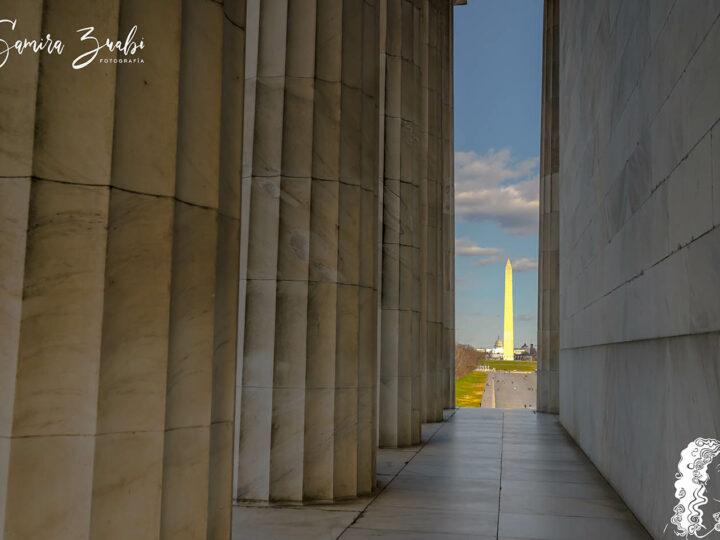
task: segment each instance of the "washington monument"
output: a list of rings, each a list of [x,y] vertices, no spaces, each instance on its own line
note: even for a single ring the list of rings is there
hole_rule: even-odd
[[[505,267],[505,289],[504,312],[504,328],[503,351],[503,360],[514,360],[514,342],[513,319],[513,294],[512,267],[509,257]]]

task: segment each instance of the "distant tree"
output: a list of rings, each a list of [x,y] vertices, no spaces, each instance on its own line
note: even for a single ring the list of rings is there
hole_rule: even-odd
[[[455,374],[456,378],[460,378],[471,372],[478,367],[480,361],[484,359],[485,353],[470,345],[457,343],[455,350]]]

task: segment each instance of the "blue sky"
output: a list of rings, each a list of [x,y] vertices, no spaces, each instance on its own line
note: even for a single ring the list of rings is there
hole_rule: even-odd
[[[468,5],[455,7],[455,138],[456,228],[456,330],[458,342],[489,347],[502,331],[504,268],[506,257],[510,257],[516,269],[514,274],[515,344],[537,343],[538,170],[539,166],[542,33],[542,0],[469,0]]]

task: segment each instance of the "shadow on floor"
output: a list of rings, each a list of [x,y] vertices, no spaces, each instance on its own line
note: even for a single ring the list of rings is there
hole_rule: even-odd
[[[233,513],[233,539],[352,539],[375,538],[398,539],[441,539],[518,540],[523,539],[546,540],[630,540],[651,538],[560,425],[557,416],[523,410],[477,409],[448,410],[446,422],[423,425],[423,443],[416,447],[393,450],[379,450],[377,467],[378,491],[374,496],[334,505],[278,506],[235,506]]]

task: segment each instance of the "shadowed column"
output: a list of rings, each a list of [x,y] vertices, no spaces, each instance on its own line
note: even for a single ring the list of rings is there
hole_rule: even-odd
[[[443,407],[452,409],[455,405],[455,235],[454,178],[454,137],[453,76],[454,72],[453,63],[454,54],[453,47],[454,26],[453,22],[454,10],[450,7],[444,20],[445,32],[443,59],[443,88],[442,99],[443,121],[443,196],[442,219],[442,251],[443,257],[442,276],[443,298],[443,332],[442,347],[443,381]]]
[[[409,446],[420,442],[420,273],[420,190],[423,177],[421,169],[421,106],[422,102],[421,55],[421,0],[415,1],[387,2],[387,49],[385,53],[385,92],[384,139],[382,289],[379,445],[385,447]]]
[[[559,412],[559,35],[558,31],[559,17],[559,0],[546,0],[544,11],[543,40],[543,60],[540,189],[538,320],[538,389],[537,406],[539,411],[555,413]]]
[[[424,351],[421,355],[421,417],[424,422],[436,422],[442,420],[443,408],[447,403],[449,387],[445,341],[449,335],[445,328],[445,307],[452,305],[446,296],[445,277],[450,277],[446,247],[450,212],[452,173],[452,161],[447,154],[452,136],[447,104],[449,104],[449,71],[451,67],[450,31],[451,3],[439,0],[427,0],[423,6],[423,24],[427,29],[422,65],[427,74],[423,74],[423,103],[422,122],[425,127],[422,144],[427,157],[424,163],[426,180],[421,187],[421,220],[423,224],[421,235],[422,294],[421,299],[421,328],[425,327],[424,336]]]

